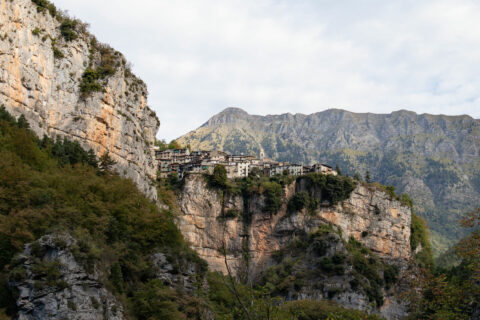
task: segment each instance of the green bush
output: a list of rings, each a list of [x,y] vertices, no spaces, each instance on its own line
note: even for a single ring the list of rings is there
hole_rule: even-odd
[[[39,12],[43,12],[47,10],[52,15],[50,16],[55,17],[57,13],[57,9],[56,8],[52,3],[47,0],[33,0],[31,1],[37,5],[37,11]]]
[[[295,193],[293,197],[289,200],[288,207],[288,211],[290,212],[294,212],[299,211],[308,206],[310,201],[310,197],[308,193],[304,191],[300,191],[300,192]]]
[[[394,284],[398,281],[399,269],[396,265],[386,265],[384,268],[384,279],[387,290],[388,289]]]
[[[418,246],[421,246],[421,251],[416,254],[415,258],[418,263],[422,267],[430,269],[434,266],[433,254],[429,240],[428,232],[428,228],[424,219],[423,219],[412,212],[411,229],[410,243],[412,251],[416,250]]]
[[[35,36],[39,36],[41,32],[41,31],[37,26],[32,32],[33,35]]]
[[[262,184],[263,191],[263,195],[265,196],[265,202],[264,211],[273,214],[277,213],[280,208],[282,204],[283,189],[281,185],[276,182],[266,182]]]
[[[172,320],[183,319],[186,317],[179,310],[179,306],[177,303],[177,297],[175,291],[169,288],[164,286],[161,280],[156,279],[150,281],[143,286],[135,293],[133,298],[135,315],[141,320],[159,319]]]
[[[319,193],[322,201],[329,201],[332,205],[349,198],[352,191],[355,189],[356,185],[355,181],[348,177],[343,176],[325,175],[317,173],[310,173],[305,176],[300,177],[296,180],[300,182],[304,180],[306,183],[307,188],[316,194]]]
[[[65,17],[62,22],[60,26],[60,30],[61,34],[64,38],[67,41],[71,41],[76,40],[78,36],[76,30],[75,30],[78,23],[78,21],[77,20]]]
[[[379,271],[382,267],[382,264],[375,259],[372,253],[352,237],[351,237],[347,245],[347,248],[351,256],[351,264],[353,265],[354,271],[368,280],[368,283],[357,280],[353,285],[360,285],[369,298],[370,302],[375,302],[378,308],[384,304],[381,288],[384,284],[383,280],[379,275]]]
[[[227,172],[225,166],[221,165],[216,165],[214,168],[213,174],[211,180],[211,182],[212,186],[220,188],[226,188],[228,183],[227,174]]]
[[[9,237],[5,234],[4,233],[0,233],[0,273],[4,268],[10,261],[13,257],[16,251],[15,248],[11,242]]]
[[[340,307],[337,303],[330,301],[323,301],[301,300],[299,301],[293,301],[287,303],[281,307],[282,312],[286,317],[282,319],[314,320],[327,320],[331,319],[340,320],[354,320],[363,319],[368,320],[381,319],[376,315],[368,315],[360,311],[347,309]]]
[[[234,209],[230,209],[224,212],[224,218],[229,219],[233,219],[239,217],[241,213],[238,209],[232,208]]]
[[[56,47],[57,46],[52,46],[52,48],[55,60],[56,59],[60,59],[64,58],[64,56],[63,52]]]
[[[87,68],[84,72],[81,79],[80,87],[80,91],[82,95],[83,98],[86,98],[90,93],[103,91],[103,86],[97,81],[101,78],[101,74],[98,71],[91,68]]]

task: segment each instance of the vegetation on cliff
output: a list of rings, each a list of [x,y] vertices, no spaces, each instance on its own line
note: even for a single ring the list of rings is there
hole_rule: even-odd
[[[325,299],[332,299],[346,292],[356,292],[364,295],[369,302],[375,306],[380,307],[384,303],[382,290],[388,291],[397,281],[399,270],[397,266],[381,262],[374,253],[352,238],[348,242],[343,240],[338,230],[331,225],[324,225],[310,234],[299,235],[296,240],[273,254],[276,264],[265,271],[262,276],[260,284],[264,286],[271,295],[278,296],[284,296],[295,297],[303,293],[315,291]]]

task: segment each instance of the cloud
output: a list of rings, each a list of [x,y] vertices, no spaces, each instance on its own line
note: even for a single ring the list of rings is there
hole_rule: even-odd
[[[55,0],[55,4],[91,24],[91,30],[102,42],[107,42],[124,53],[134,65],[134,71],[148,83],[150,94],[149,103],[156,111],[162,123],[159,138],[173,139],[199,126],[214,114],[229,106],[241,107],[253,114],[274,114],[286,112],[312,113],[335,107],[357,112],[385,113],[400,109],[408,109],[420,113],[467,114],[480,119],[480,66],[477,61],[480,54],[480,6],[476,1],[463,0],[453,1],[431,0],[362,1],[306,0],[299,1],[247,0],[240,1],[232,0],[143,0],[133,1]]]

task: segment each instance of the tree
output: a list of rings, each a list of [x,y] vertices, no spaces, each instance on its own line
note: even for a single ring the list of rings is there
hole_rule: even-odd
[[[87,153],[87,164],[95,168],[98,168],[98,161],[96,156],[93,150],[92,149],[88,149],[90,150]]]
[[[159,147],[160,151],[162,151],[166,150],[168,145],[166,141],[164,140],[166,139],[158,140],[155,139],[155,143],[154,145],[158,147]]]
[[[337,163],[336,166],[335,170],[338,174],[339,175],[340,175],[341,177],[342,173],[340,168]]]
[[[262,175],[262,171],[257,167],[253,167],[249,172],[249,177],[254,177],[252,178],[260,177]]]
[[[15,118],[9,113],[3,105],[1,105],[0,108],[0,121],[5,121],[11,124],[15,124],[16,122]]]
[[[279,183],[273,181],[271,182],[266,182],[261,185],[264,190],[263,194],[265,197],[265,205],[264,210],[269,213],[274,214],[279,210],[282,204],[283,188]]]
[[[17,123],[18,127],[20,128],[29,129],[30,127],[30,126],[24,115],[23,114],[18,118]]]
[[[104,173],[107,172],[112,171],[113,167],[116,163],[109,155],[108,151],[107,153],[104,153],[100,158],[100,162],[99,167],[100,171]]]
[[[356,172],[354,175],[354,180],[358,181],[362,181],[362,180],[359,174]]]
[[[365,177],[365,181],[368,183],[371,183],[371,180],[370,173],[367,169]]]
[[[223,188],[227,186],[227,171],[224,165],[216,165],[213,172],[212,181],[213,185],[219,187]]]
[[[168,144],[168,149],[181,149],[181,147],[178,143],[177,141],[173,140]]]

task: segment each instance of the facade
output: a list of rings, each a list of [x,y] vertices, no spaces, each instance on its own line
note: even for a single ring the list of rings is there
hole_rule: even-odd
[[[312,172],[326,174],[331,174],[336,176],[338,174],[331,166],[324,164],[314,164],[312,167]]]

